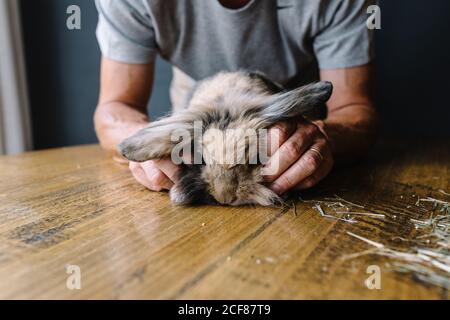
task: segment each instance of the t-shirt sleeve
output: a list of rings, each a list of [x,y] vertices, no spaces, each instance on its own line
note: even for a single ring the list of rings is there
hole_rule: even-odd
[[[366,9],[377,1],[367,0],[338,0],[336,1],[323,1],[320,6],[320,11],[318,19],[319,28],[317,33],[313,39],[313,47],[320,69],[329,69],[353,67],[363,65],[369,63],[374,57],[373,31],[368,28],[366,23],[369,16]]]
[[[96,0],[96,6],[99,13],[99,20],[96,33],[99,45],[103,56],[116,61],[133,64],[142,64],[154,61],[157,53],[157,47],[154,30],[151,17],[143,1],[137,0]]]

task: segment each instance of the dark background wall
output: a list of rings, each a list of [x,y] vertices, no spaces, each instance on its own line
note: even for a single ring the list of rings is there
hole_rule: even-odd
[[[93,143],[97,141],[94,130],[92,118],[98,98],[100,53],[95,36],[95,30],[98,18],[96,8],[93,0],[21,0],[21,4],[27,67],[27,72],[32,113],[34,147],[38,149],[70,145]],[[156,68],[156,77],[150,107],[152,118],[161,116],[170,110],[168,88],[171,78],[171,70],[170,65],[159,59]],[[78,5],[81,10],[81,30],[68,30],[66,26],[67,15],[66,10],[69,5]]]
[[[382,13],[382,30],[376,32],[377,48],[377,97],[385,134],[392,135],[426,136],[431,137],[445,136],[450,137],[450,105],[448,95],[450,91],[450,42],[446,39],[450,37],[450,1],[446,0],[382,0],[380,5]]]
[[[98,97],[98,79],[100,55],[95,36],[97,14],[93,0],[21,0],[27,67],[33,122],[34,141],[36,149],[96,142],[92,121],[92,117]],[[450,33],[450,0],[398,0],[394,1],[382,0],[380,4],[382,13],[382,30],[376,31],[377,49],[377,97],[384,135],[431,136],[450,136],[450,107],[447,96],[450,91],[450,43],[446,40]],[[160,116],[169,110],[168,86],[171,78],[170,66],[159,59],[157,66],[156,79],[150,109],[152,117]],[[74,4],[79,5],[82,13],[82,30],[69,31],[66,27],[66,8]]]

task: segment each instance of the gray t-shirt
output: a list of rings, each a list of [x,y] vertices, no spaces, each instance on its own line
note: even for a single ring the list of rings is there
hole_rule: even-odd
[[[196,81],[223,70],[234,71],[241,69],[263,72],[271,79],[280,83],[289,88],[318,79],[318,69],[331,69],[357,66],[367,64],[373,56],[372,33],[366,26],[367,8],[374,1],[366,0],[252,0],[245,6],[239,9],[227,9],[217,0],[95,0],[100,16],[97,32],[97,36],[102,53],[105,57],[121,62],[136,64],[152,62],[158,54]]]

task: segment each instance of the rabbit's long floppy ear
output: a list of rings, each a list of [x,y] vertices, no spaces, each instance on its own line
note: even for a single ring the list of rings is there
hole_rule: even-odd
[[[264,125],[270,125],[296,117],[301,116],[307,116],[316,113],[321,108],[325,108],[325,103],[328,101],[332,94],[333,86],[331,82],[322,81],[304,86],[290,91],[275,95],[272,101],[267,105],[261,108],[259,115],[263,120]]]
[[[152,123],[132,136],[124,140],[118,147],[121,154],[129,160],[137,162],[142,162],[154,159],[169,157],[175,145],[179,143],[191,143],[194,132],[194,123],[197,119],[196,114],[188,111],[184,111]],[[184,141],[179,141],[180,138]]]

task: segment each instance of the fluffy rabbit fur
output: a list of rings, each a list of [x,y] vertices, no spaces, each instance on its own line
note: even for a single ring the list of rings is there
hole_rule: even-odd
[[[250,139],[245,134],[247,129],[257,130],[268,128],[278,122],[291,120],[299,116],[309,116],[319,109],[323,109],[333,90],[331,82],[318,82],[287,91],[261,74],[242,72],[223,72],[198,83],[192,91],[184,110],[152,123],[121,143],[118,148],[124,156],[131,161],[142,162],[153,159],[170,158],[173,150],[180,142],[173,139],[172,135],[175,130],[183,130],[190,133],[190,137],[184,144],[201,146],[200,164],[189,164],[193,161],[184,161],[180,166],[178,181],[170,192],[171,200],[176,204],[217,203],[225,205],[233,205],[256,204],[268,206],[279,200],[278,196],[266,186],[260,173],[263,164],[259,161],[251,163],[250,158],[256,155],[250,151]],[[234,141],[246,141],[242,145],[246,152],[244,162],[219,162],[211,154],[221,154],[226,149],[225,159],[234,158],[233,152],[237,152],[235,147],[224,149],[224,145]],[[224,143],[219,143],[214,135],[208,135],[211,129],[222,131],[229,129],[243,129],[232,131],[234,136],[224,135],[225,139]],[[194,130],[196,121],[201,121],[200,139],[195,138]]]

